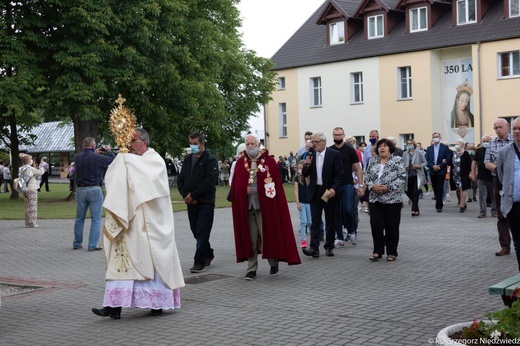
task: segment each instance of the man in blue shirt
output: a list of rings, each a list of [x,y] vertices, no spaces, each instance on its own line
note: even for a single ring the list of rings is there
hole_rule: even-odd
[[[87,209],[89,209],[91,214],[91,223],[88,246],[88,251],[102,250],[103,247],[98,245],[100,235],[103,199],[103,194],[102,190],[103,178],[106,169],[115,158],[115,154],[111,151],[109,146],[103,147],[107,155],[101,155],[102,149],[97,147],[94,138],[88,137],[83,140],[83,152],[75,155],[74,160],[76,169],[75,178],[77,189],[76,199],[77,205],[76,217],[74,227],[74,234],[73,249],[76,250],[82,248],[83,238],[83,230]]]

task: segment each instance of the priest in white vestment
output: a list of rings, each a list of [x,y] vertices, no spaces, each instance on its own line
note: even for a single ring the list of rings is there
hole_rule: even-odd
[[[180,309],[180,288],[185,286],[175,240],[173,214],[165,160],[153,149],[149,147],[149,135],[144,129],[137,129],[132,140],[129,154],[119,154],[109,167],[105,176],[106,198],[103,205],[107,210],[103,232],[104,249],[107,263],[106,276],[107,282],[102,309],[95,308],[91,309],[97,316],[109,316],[115,319],[120,319],[121,308],[133,307],[151,309],[152,316],[157,316],[163,313],[163,309]]]

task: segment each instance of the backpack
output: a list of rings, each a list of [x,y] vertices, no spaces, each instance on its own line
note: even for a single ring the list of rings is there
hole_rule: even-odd
[[[20,172],[19,177],[14,180],[14,185],[16,189],[18,192],[23,193],[27,191],[27,185],[32,176],[28,176],[27,172],[27,169],[22,170],[21,168]]]

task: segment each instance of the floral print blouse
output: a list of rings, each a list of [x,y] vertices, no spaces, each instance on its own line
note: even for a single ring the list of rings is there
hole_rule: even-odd
[[[385,204],[391,204],[402,203],[402,187],[406,178],[406,172],[404,168],[404,164],[402,158],[398,156],[391,156],[383,166],[381,164],[381,158],[378,156],[372,156],[365,171],[364,180],[370,193],[369,196],[369,202],[372,203],[379,202]],[[385,185],[388,187],[388,192],[382,194],[378,194],[372,191],[371,189],[374,184]]]

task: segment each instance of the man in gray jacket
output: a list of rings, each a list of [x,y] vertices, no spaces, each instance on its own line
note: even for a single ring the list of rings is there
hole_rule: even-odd
[[[502,190],[500,191],[501,199],[501,212],[506,216],[513,239],[519,269],[520,271],[520,117],[513,120],[513,142],[507,145],[498,152],[496,171],[498,178],[502,184]]]

